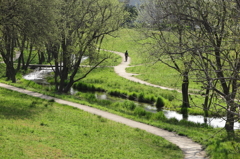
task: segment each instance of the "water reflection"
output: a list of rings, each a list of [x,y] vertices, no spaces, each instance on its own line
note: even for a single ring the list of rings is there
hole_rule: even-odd
[[[210,117],[212,118],[207,118],[207,124],[215,128],[223,128],[225,125],[225,118],[216,118]],[[175,118],[180,121],[181,120],[183,119],[182,114],[180,114],[174,111],[167,110],[163,110],[163,111],[165,115],[168,119],[173,118]],[[189,115],[187,119],[187,120],[192,122],[197,123],[203,124],[204,122],[204,117],[200,115]],[[146,108],[146,110],[150,111],[154,113],[158,112],[156,111],[158,110],[154,107],[147,105]],[[240,123],[236,122],[234,125],[234,129],[240,129]]]
[[[224,118],[216,118],[211,117],[207,118],[207,124],[215,128],[222,128],[225,126],[225,122]],[[167,110],[163,110],[164,114],[168,119],[173,118],[175,118],[180,121],[181,120],[183,119],[182,114],[180,114],[174,111]],[[95,95],[97,99],[105,100],[118,101],[123,101],[124,99],[113,97],[110,96],[104,93],[97,93]],[[205,123],[204,121],[204,117],[200,115],[189,115],[187,119],[187,120],[195,123],[199,123],[201,124]],[[143,105],[145,108],[145,110],[150,112],[155,113],[157,112],[157,108],[151,105],[135,102],[136,104]],[[234,129],[240,129],[240,123],[236,122],[234,125]]]

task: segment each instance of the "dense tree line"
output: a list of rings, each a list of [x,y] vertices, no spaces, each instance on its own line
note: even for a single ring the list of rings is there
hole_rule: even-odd
[[[27,0],[0,0],[0,53],[6,66],[6,75],[7,79],[16,82],[16,73],[20,70],[27,70],[28,66],[33,58],[37,56],[40,64],[44,62],[51,62],[51,64],[56,66],[54,73],[56,88],[57,92],[68,92],[73,83],[83,78],[108,57],[98,58],[99,50],[104,36],[118,30],[121,25],[125,22],[127,13],[124,9],[124,6],[117,0],[107,1],[103,0],[45,0],[41,1]],[[87,73],[83,74],[81,78],[75,79],[77,73],[81,72],[81,68],[79,68],[81,61],[85,56],[89,57],[89,60],[93,66]],[[18,61],[17,68],[14,64],[16,50],[20,55]]]

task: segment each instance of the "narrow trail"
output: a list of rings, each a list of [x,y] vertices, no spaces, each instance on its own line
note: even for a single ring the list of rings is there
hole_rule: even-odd
[[[126,72],[126,68],[131,66],[129,66],[129,65],[131,61],[131,59],[132,58],[128,57],[128,61],[126,63],[124,60],[125,56],[124,53],[114,51],[106,50],[104,51],[106,51],[114,53],[122,57],[123,60],[122,60],[121,64],[120,64],[116,66],[114,66],[114,71],[120,76],[132,81],[137,82],[141,84],[143,84],[154,87],[160,88],[166,90],[174,90],[180,93],[181,93],[181,90],[176,89],[162,86],[157,85],[149,83],[145,81],[139,79],[135,77],[132,76],[137,75],[139,74],[128,73]]]
[[[159,136],[160,136],[178,146],[183,151],[184,155],[184,159],[206,159],[206,154],[201,145],[184,136],[180,136],[173,132],[169,132],[165,130],[152,126],[142,123],[131,120],[117,115],[88,106],[64,100],[48,96],[38,93],[8,85],[6,84],[0,83],[0,87],[8,89],[22,93],[32,96],[48,100],[53,99],[58,103],[68,105],[82,110],[93,114],[101,116],[110,120],[124,124],[134,128],[138,128]],[[130,80],[144,84],[158,87],[162,89],[164,89],[173,90],[173,89],[150,84],[150,83],[145,82],[131,76],[135,74],[127,73],[126,73],[125,69],[130,63],[130,57],[127,62],[123,62],[119,65],[114,67],[115,72],[120,76],[121,76]],[[112,52],[120,55],[124,60],[124,55],[123,53],[111,51]]]

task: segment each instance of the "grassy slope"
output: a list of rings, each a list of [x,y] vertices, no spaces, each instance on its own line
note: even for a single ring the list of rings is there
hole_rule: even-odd
[[[138,159],[153,158],[179,158],[183,157],[182,152],[175,146],[161,138],[138,129],[134,129],[124,125],[104,119],[98,116],[87,113],[80,110],[50,102],[0,88],[0,98],[1,102],[0,109],[0,158],[14,158],[18,159],[23,158],[110,158],[134,158]]]
[[[108,36],[105,40],[103,46],[104,49],[113,50],[123,52],[126,50],[130,51],[129,52],[129,56],[132,57],[131,65],[136,66],[134,65],[138,65],[135,67],[131,67],[127,69],[130,72],[137,73],[141,74],[137,76],[137,77],[144,80],[154,84],[160,85],[168,87],[181,89],[181,78],[180,74],[176,71],[163,64],[159,62],[156,63],[154,59],[151,59],[146,51],[145,45],[143,45],[144,41],[142,37],[141,32],[131,29],[122,29],[117,34],[116,32],[114,37]],[[193,90],[201,87],[197,84],[192,82],[191,81],[190,86]]]
[[[122,29],[118,32],[114,34],[116,35],[112,37],[110,36],[106,37],[105,42],[104,40],[103,48],[110,50],[114,50],[122,52],[129,49],[129,53],[132,59],[131,64],[133,67],[126,68],[128,72],[139,74],[136,77],[143,80],[153,84],[173,88],[175,88],[181,91],[182,79],[179,73],[175,70],[159,62],[154,62],[154,60],[149,57],[148,53],[145,53],[146,47],[143,43],[147,40],[141,40],[143,39],[141,34],[142,33],[132,29]],[[199,95],[191,95],[191,107],[189,110],[189,114],[199,114],[203,115],[205,113],[200,109],[204,101],[204,97]],[[196,94],[204,93],[199,91],[201,86],[199,83],[194,82],[196,79],[195,75],[190,78],[189,92]],[[176,100],[171,102],[173,107],[170,109],[179,111],[182,103],[182,97],[181,93],[176,95]],[[164,94],[168,91],[161,90],[156,91],[159,92],[163,92],[160,94]],[[214,107],[213,110],[208,113],[210,114],[216,112]],[[222,113],[221,111],[218,113]]]
[[[179,134],[185,135],[191,138],[196,141],[201,143],[205,146],[212,158],[220,159],[221,157],[222,159],[229,158],[238,158],[239,156],[236,150],[240,146],[233,142],[237,140],[235,138],[233,141],[229,140],[226,139],[226,135],[224,131],[218,132],[220,130],[202,128],[195,125],[195,126],[188,123],[184,124],[184,120],[180,123],[176,122],[173,119],[171,123],[160,122],[162,121],[153,122],[148,120],[142,119],[138,119],[138,117],[129,117],[131,118],[157,126],[168,130],[177,132]],[[113,75],[114,74],[112,69],[110,69],[111,71],[107,70],[104,77],[107,78],[106,75],[112,75],[108,78],[112,79],[112,78],[118,81],[116,86],[119,86],[126,85],[125,88],[129,87],[129,82],[125,81],[125,80]],[[42,88],[30,83],[30,85],[26,88],[30,90],[30,87],[35,86],[38,91]],[[17,86],[26,87],[26,85],[26,83],[22,83],[22,81],[18,81],[18,82]],[[72,96],[67,96],[63,98],[70,100],[74,100]],[[112,83],[108,81],[103,80],[102,83],[112,85]],[[44,125],[45,121],[42,122],[38,121],[37,125],[43,124]],[[115,49],[118,51],[124,52],[125,51],[125,47],[124,49],[118,49],[120,50]],[[96,105],[92,105],[94,106],[103,109],[107,110],[107,108],[102,107],[102,108]],[[233,149],[233,148],[232,144],[236,144],[236,149]],[[118,112],[114,112],[119,114],[127,117],[127,116]],[[141,85],[135,85],[138,89]],[[121,81],[126,84],[119,83]],[[99,78],[99,75],[96,75],[97,78]],[[46,123],[48,125],[49,125],[47,121]],[[130,56],[133,58],[133,55]],[[84,102],[82,101],[77,101],[80,102]],[[110,49],[108,50],[112,50],[114,49]],[[91,79],[87,79],[85,80],[89,80]],[[2,127],[1,125],[0,128]]]

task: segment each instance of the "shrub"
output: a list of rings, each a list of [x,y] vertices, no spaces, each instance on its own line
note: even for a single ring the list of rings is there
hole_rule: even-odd
[[[136,107],[134,110],[134,114],[138,116],[145,116],[146,115],[146,111],[142,108],[140,107]]]
[[[137,94],[135,93],[131,93],[128,98],[131,100],[137,100]]]
[[[156,107],[158,110],[162,110],[162,108],[163,108],[165,104],[163,100],[163,98],[159,97],[158,96],[156,103]]]
[[[153,121],[154,120],[157,120],[166,121],[167,118],[166,117],[163,112],[164,111],[160,111],[156,113],[152,116]]]
[[[88,94],[86,94],[85,97],[89,102],[95,102],[97,100],[94,94],[90,93]]]
[[[120,96],[121,98],[125,98],[126,100],[127,96],[127,92],[123,91],[120,91]]]
[[[140,93],[138,96],[138,101],[140,102],[144,102],[144,93]]]
[[[151,96],[149,95],[144,97],[144,101],[147,103],[153,104],[155,101],[155,100],[154,96]]]
[[[146,111],[146,114],[145,115],[146,119],[151,119],[153,114],[153,113]]]
[[[129,110],[133,111],[136,107],[136,104],[134,102],[130,101],[124,101],[123,105],[125,105],[123,106]]]
[[[166,93],[161,93],[160,95],[164,98],[170,101],[173,101],[175,99],[177,92],[178,91],[173,90],[175,91],[173,91]]]
[[[119,97],[120,95],[120,91],[116,90],[111,90],[108,92],[111,96],[115,96]]]
[[[103,106],[107,106],[111,105],[112,102],[107,100],[99,100],[98,103],[99,104]]]
[[[170,118],[168,121],[168,123],[174,124],[178,124],[180,122],[175,118]]]
[[[152,104],[153,103],[157,100],[153,97],[155,96],[151,96],[150,100]]]
[[[110,90],[108,93],[113,96],[124,98],[127,98],[127,92],[119,90]]]

